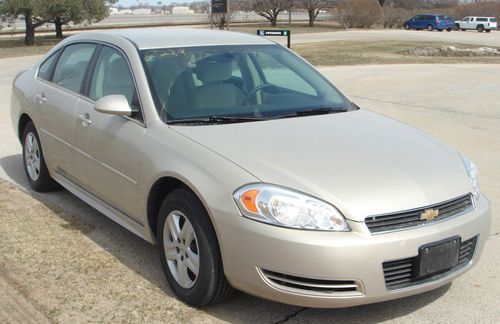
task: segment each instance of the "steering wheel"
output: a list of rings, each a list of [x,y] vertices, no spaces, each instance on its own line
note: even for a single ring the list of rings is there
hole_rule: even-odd
[[[241,103],[241,105],[246,105],[250,99],[254,96],[259,92],[267,88],[271,89],[275,89],[271,92],[276,93],[282,92],[281,91],[281,90],[278,86],[268,83],[264,83],[256,87],[245,97]]]

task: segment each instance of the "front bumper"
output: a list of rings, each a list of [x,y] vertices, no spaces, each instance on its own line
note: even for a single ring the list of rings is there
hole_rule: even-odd
[[[345,233],[293,230],[261,223],[241,217],[235,220],[234,215],[225,215],[218,224],[226,277],[234,287],[253,295],[280,302],[310,307],[346,307],[394,299],[416,294],[435,289],[451,281],[477,263],[490,230],[491,216],[490,207],[486,198],[481,195],[474,210],[446,221],[422,227],[373,235],[361,230],[365,223],[349,222],[354,231]],[[475,252],[471,261],[463,267],[444,276],[400,289],[390,290],[386,288],[383,269],[383,262],[416,257],[420,246],[459,235],[463,242],[477,236]],[[336,285],[349,284],[351,289],[332,292],[328,289],[304,290],[297,286],[281,285],[270,279],[276,274],[286,274],[285,279],[292,283],[298,278],[304,278],[314,286],[323,287],[325,283]]]

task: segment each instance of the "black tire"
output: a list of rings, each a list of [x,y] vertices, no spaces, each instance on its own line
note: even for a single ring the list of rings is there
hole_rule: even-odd
[[[486,33],[490,33],[491,31],[491,29],[487,29],[486,31],[485,29]]]
[[[447,32],[451,32],[452,30],[452,28],[447,28],[446,30]]]
[[[427,28],[428,31],[433,31],[434,29],[435,28],[431,25],[428,25]]]
[[[461,29],[461,31],[466,31],[466,29]]]
[[[477,25],[477,31],[482,33],[484,30],[484,26],[483,25],[479,25],[478,27]]]
[[[443,29],[438,29],[438,32],[443,32]]]
[[[223,302],[232,294],[233,290],[225,277],[223,269],[222,260],[216,235],[208,214],[204,207],[195,194],[188,190],[183,188],[179,188],[167,195],[160,208],[157,226],[157,236],[161,263],[168,282],[175,294],[182,300],[188,304],[196,307],[200,307]],[[165,251],[164,228],[168,215],[175,211],[180,211],[190,223],[194,231],[198,245],[197,250],[199,258],[199,271],[193,286],[187,289],[181,286],[174,277],[168,265]]]
[[[59,188],[59,185],[54,181],[50,175],[46,165],[42,148],[39,136],[33,123],[30,121],[25,126],[22,137],[23,165],[30,187],[35,191],[40,192],[48,192]],[[36,174],[36,176],[30,174],[27,158],[31,156],[36,156],[36,158],[39,162],[39,168],[35,171],[31,169],[32,174]],[[37,151],[30,154],[29,151],[27,137],[35,140],[38,147]],[[30,162],[33,160],[29,158]]]
[[[455,24],[454,29],[456,31],[460,30],[460,25],[459,24]]]
[[[404,27],[405,30],[410,30],[411,28],[409,24],[405,24]]]

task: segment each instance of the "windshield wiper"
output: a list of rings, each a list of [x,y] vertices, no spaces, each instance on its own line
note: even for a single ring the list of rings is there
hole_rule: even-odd
[[[258,117],[251,117],[229,116],[208,116],[210,117],[196,118],[192,118],[178,119],[167,121],[167,124],[171,125],[180,124],[213,124],[234,123],[248,122],[255,121],[259,121],[266,120],[266,118]]]
[[[298,110],[295,112],[290,114],[284,115],[279,115],[273,118],[279,119],[282,118],[291,118],[296,117],[307,116],[320,115],[337,113],[346,112],[349,110],[345,108],[337,108],[321,107],[323,108],[318,108],[303,110]]]

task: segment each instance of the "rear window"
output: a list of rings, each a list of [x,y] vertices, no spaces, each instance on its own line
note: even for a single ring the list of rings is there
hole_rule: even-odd
[[[489,20],[486,18],[476,18],[476,21],[481,22],[486,22]]]
[[[496,18],[490,18],[490,22],[496,22],[497,21]]]

